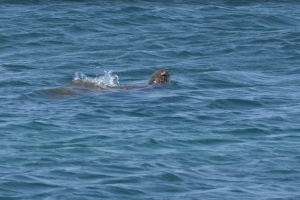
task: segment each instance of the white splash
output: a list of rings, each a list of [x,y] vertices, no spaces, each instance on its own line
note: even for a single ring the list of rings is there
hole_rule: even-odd
[[[90,86],[97,86],[102,88],[119,86],[120,85],[119,81],[119,77],[117,75],[113,75],[111,70],[109,71],[104,71],[104,75],[103,76],[95,77],[89,77],[82,73],[80,73],[76,72],[73,81],[75,83],[82,84]]]

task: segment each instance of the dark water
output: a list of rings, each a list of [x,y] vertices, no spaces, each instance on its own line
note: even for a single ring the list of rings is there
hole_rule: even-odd
[[[300,4],[295,1],[164,1],[40,1],[34,2],[0,1],[0,159],[0,199],[300,199],[300,120],[299,80],[300,70]],[[152,73],[160,69],[167,69],[171,75],[171,83],[163,86],[147,87],[147,82]],[[78,80],[94,86],[75,88],[67,84]],[[123,86],[145,87],[126,90],[113,88],[118,85]]]

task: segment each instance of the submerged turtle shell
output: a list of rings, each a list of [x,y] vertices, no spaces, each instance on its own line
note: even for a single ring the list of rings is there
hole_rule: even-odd
[[[160,70],[156,72],[151,76],[151,77],[148,83],[149,85],[156,84],[160,84],[169,83],[170,81],[170,74],[165,70]]]

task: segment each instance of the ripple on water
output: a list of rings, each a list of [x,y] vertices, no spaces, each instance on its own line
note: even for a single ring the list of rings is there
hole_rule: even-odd
[[[0,82],[0,87],[22,87],[31,86],[31,84],[27,82],[23,81],[15,80],[12,80],[8,81],[4,81]]]
[[[218,100],[214,100],[209,103],[208,107],[213,109],[217,109],[234,110],[243,110],[256,109],[261,107],[262,105],[260,102],[252,100],[242,99],[216,99]]]
[[[27,176],[22,176],[24,177],[20,180],[12,178],[12,179],[4,181],[1,181],[0,186],[2,191],[4,191],[4,195],[8,197],[15,198],[23,198],[27,196],[31,196],[30,193],[35,193],[33,194],[38,195],[50,192],[58,189],[59,187],[60,186],[54,184],[50,181],[44,180],[43,181],[36,179],[38,180],[28,180]],[[32,192],[28,193],[27,192],[25,192],[30,190]],[[26,196],[22,194],[27,193]],[[33,191],[32,188],[36,188]]]
[[[1,66],[8,71],[17,72],[19,72],[31,70],[36,69],[33,67],[28,65],[18,64],[2,64]]]

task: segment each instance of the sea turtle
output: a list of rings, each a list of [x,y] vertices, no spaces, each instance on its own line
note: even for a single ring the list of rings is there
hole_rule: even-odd
[[[65,96],[70,96],[74,95],[79,94],[85,91],[99,90],[104,91],[112,89],[120,89],[129,90],[141,88],[139,89],[147,88],[144,86],[109,86],[96,84],[93,82],[80,80],[76,80],[67,85],[55,88],[47,89],[40,90],[41,92],[54,95]],[[164,70],[159,70],[154,73],[151,77],[148,82],[149,85],[158,84],[162,84],[169,83],[170,81],[170,75],[168,71]]]

